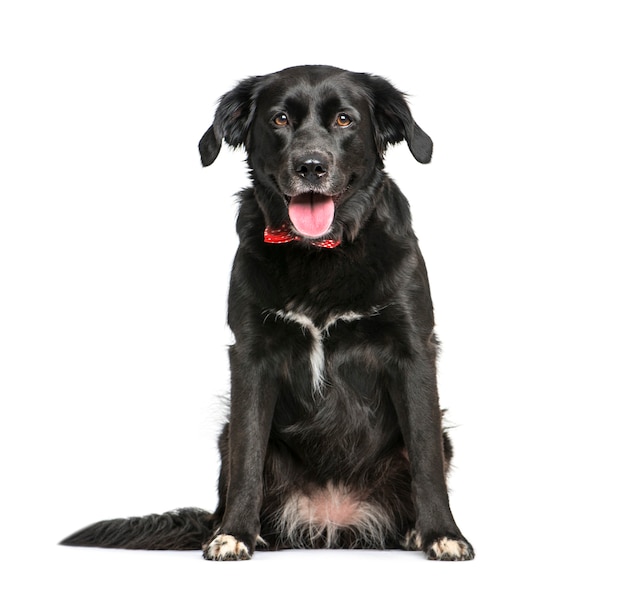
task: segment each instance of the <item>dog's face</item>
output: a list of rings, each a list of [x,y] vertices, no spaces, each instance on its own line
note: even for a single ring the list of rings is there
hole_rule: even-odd
[[[346,82],[345,76],[328,79],[321,77],[303,77],[290,73],[269,85],[259,96],[256,107],[256,114],[250,132],[247,145],[250,165],[260,183],[282,197],[283,201],[276,200],[276,209],[286,206],[291,224],[301,237],[317,238],[328,234],[343,201],[348,200],[376,167],[376,149],[367,99],[359,87]]]
[[[246,79],[220,100],[213,126],[204,134],[199,146],[203,164],[208,167],[217,157],[223,139],[232,146],[245,145],[258,202],[270,228],[289,224],[293,232],[306,241],[323,237],[354,238],[373,205],[368,190],[375,185],[374,178],[379,174],[387,145],[406,139],[415,158],[422,163],[429,162],[432,151],[432,142],[413,120],[403,95],[384,79],[366,74],[359,74],[325,66],[301,66],[265,76]]]

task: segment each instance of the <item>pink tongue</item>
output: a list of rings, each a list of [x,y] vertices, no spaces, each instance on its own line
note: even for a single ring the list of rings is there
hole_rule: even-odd
[[[292,197],[289,206],[289,217],[296,230],[303,236],[315,238],[327,233],[333,221],[334,215],[334,203],[332,197],[319,194],[309,193]]]

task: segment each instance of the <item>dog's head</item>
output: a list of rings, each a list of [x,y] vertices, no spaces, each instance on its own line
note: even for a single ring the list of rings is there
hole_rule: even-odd
[[[374,181],[381,176],[383,157],[388,145],[405,140],[416,161],[429,163],[432,152],[432,141],[414,121],[403,94],[381,77],[350,72],[327,66],[300,66],[265,76],[247,78],[222,97],[218,106],[213,124],[201,139],[199,146],[202,164],[207,167],[217,158],[223,140],[232,147],[245,146],[258,201],[269,227],[288,226],[305,244],[330,236],[340,241],[344,235],[353,240],[365,217],[371,212]]]

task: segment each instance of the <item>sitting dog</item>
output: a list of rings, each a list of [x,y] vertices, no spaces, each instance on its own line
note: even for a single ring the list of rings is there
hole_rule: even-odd
[[[213,164],[223,143],[245,147],[253,186],[241,192],[237,229],[240,241],[232,269],[227,317],[236,341],[230,348],[231,383],[230,416],[220,438],[219,507],[212,513],[190,507],[165,514],[99,522],[65,539],[61,544],[144,549],[202,549],[206,560],[250,559],[256,548],[400,548],[424,551],[431,560],[470,560],[475,552],[456,525],[449,506],[445,477],[453,449],[443,428],[436,381],[437,342],[427,272],[412,227],[408,201],[384,170],[383,159],[387,147],[404,139],[417,162],[430,162],[433,141],[414,121],[403,94],[381,77],[324,66],[302,66],[244,80],[220,99],[214,122],[198,144],[203,166]]]

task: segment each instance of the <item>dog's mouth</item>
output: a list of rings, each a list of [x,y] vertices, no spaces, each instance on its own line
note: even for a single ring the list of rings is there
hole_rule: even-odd
[[[288,213],[292,224],[297,232],[304,237],[311,238],[318,238],[328,233],[333,222],[335,213],[335,201],[337,196],[313,192],[307,192],[287,197]]]

